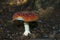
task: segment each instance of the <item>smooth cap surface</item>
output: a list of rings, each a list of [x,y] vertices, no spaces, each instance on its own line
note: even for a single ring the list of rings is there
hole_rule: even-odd
[[[18,12],[14,14],[12,18],[13,18],[13,22],[15,20],[23,20],[25,22],[30,22],[38,20],[39,17],[37,16],[39,15],[34,12],[25,12],[21,11],[23,12]]]

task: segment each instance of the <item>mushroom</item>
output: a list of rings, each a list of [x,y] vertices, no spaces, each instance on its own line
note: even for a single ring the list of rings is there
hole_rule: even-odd
[[[29,12],[25,11],[27,12],[23,11],[24,12],[18,12],[14,14],[12,18],[14,19],[12,21],[16,20],[20,20],[24,21],[24,24],[25,30],[23,34],[24,36],[28,36],[28,34],[31,34],[29,27],[28,21],[29,22],[30,22],[38,20],[38,15],[34,12]]]

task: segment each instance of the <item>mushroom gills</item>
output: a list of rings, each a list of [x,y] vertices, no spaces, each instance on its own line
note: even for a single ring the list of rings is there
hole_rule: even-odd
[[[16,20],[25,20],[22,18],[16,18]]]

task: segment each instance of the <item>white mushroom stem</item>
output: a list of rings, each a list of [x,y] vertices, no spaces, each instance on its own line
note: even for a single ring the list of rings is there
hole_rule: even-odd
[[[29,36],[27,35],[32,33],[30,33],[29,24],[25,22],[24,23],[25,30],[23,34],[25,36]],[[24,20],[24,19],[20,17],[21,18],[15,18],[18,20]]]
[[[29,36],[27,35],[32,33],[30,33],[29,24],[28,23],[24,23],[25,30],[23,34],[25,36]]]

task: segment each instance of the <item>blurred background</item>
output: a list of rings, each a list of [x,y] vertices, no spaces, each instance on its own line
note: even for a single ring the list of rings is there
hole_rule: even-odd
[[[35,39],[39,39],[43,38],[41,39],[48,38],[52,38],[56,39],[60,38],[60,0],[26,0],[26,2],[23,0],[24,1],[19,0],[21,1],[17,0],[0,0],[0,40],[22,40]],[[17,20],[13,22],[9,22],[12,20],[12,15],[13,17],[14,13],[19,12],[21,11],[33,11],[37,13],[39,17],[39,20],[35,22],[31,22],[29,23],[31,32],[33,33],[27,37],[23,36],[22,35],[24,31],[24,28],[23,23],[21,23],[18,21]],[[19,2],[19,3],[18,4],[18,2]]]

